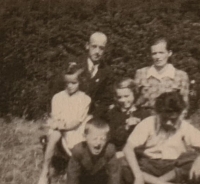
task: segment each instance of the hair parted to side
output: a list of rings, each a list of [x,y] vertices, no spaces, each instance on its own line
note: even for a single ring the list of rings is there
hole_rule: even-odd
[[[170,38],[168,38],[164,36],[157,36],[153,38],[150,40],[150,46],[156,45],[160,43],[164,43],[162,42],[166,43],[166,48],[168,51],[171,50],[171,43],[169,39]]]
[[[155,104],[155,109],[157,113],[170,112],[180,113],[185,109],[186,105],[183,99],[183,98],[179,92],[180,91],[175,91],[171,92],[167,92],[162,94],[158,97],[157,98]]]
[[[75,62],[70,62],[68,67],[65,73],[65,75],[76,74],[79,76],[83,71],[83,69],[78,66]]]
[[[121,80],[117,81],[114,85],[114,90],[119,89],[128,88],[132,90],[134,92],[136,88],[135,84],[133,79],[129,78],[122,78]]]
[[[85,82],[83,75],[84,69],[76,63],[74,62],[69,62],[68,67],[67,65],[67,69],[64,69],[66,70],[62,72],[63,84],[64,86],[65,84],[65,76],[68,75],[75,75],[77,78],[79,82],[79,89],[82,90],[84,85],[83,83]]]
[[[86,124],[84,133],[87,135],[89,133],[90,129],[92,126],[98,129],[104,129],[108,134],[110,130],[110,128],[107,122],[99,118],[94,117],[90,119]]]
[[[138,91],[134,81],[133,79],[126,77],[123,78],[119,80],[120,81],[115,82],[114,87],[114,93],[115,93],[117,89],[129,88],[133,93],[135,99],[137,99],[138,95]]]

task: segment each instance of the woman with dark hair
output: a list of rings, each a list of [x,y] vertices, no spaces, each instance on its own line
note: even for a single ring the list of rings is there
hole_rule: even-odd
[[[162,94],[156,99],[155,106],[156,115],[144,119],[134,130],[129,137],[126,145],[124,149],[124,152],[129,165],[135,179],[135,183],[143,184],[146,182],[154,184],[166,184],[172,181],[180,183],[184,181],[185,182],[199,183],[200,169],[200,156],[198,152],[200,148],[200,131],[194,127],[182,117],[182,113],[184,110],[186,105],[182,97],[179,92],[167,92]]]

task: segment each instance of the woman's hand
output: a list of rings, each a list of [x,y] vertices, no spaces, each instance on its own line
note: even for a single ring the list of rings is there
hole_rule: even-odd
[[[189,175],[189,179],[192,180],[196,181],[200,180],[200,155],[194,162],[191,168]]]
[[[140,122],[140,119],[135,117],[128,117],[130,118],[126,119],[126,124],[125,127],[127,131],[131,126],[136,125]]]

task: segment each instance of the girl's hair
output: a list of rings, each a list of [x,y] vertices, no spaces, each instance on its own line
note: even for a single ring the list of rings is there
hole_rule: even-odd
[[[121,80],[116,82],[114,85],[114,90],[118,89],[129,88],[132,90],[136,89],[135,88],[134,80],[130,78],[122,78]]]
[[[186,106],[185,102],[184,102],[183,98],[179,92],[180,91],[175,91],[171,92],[167,92],[162,94],[158,97],[157,98],[155,104],[155,109],[157,113],[168,112],[172,112],[181,113],[183,111]]]
[[[78,66],[75,62],[71,62],[70,64],[69,62],[69,65],[64,75],[71,75],[76,74],[78,78],[82,73],[83,71],[83,69]]]
[[[135,84],[133,79],[129,78],[122,78],[121,80],[117,81],[114,85],[114,91],[115,93],[117,89],[129,88],[134,94],[135,99],[137,95],[137,92]]]
[[[114,92],[116,95],[116,89],[119,89],[128,88],[132,91],[134,96],[134,100],[135,106],[137,106],[139,109],[146,101],[147,100],[143,97],[142,92],[143,87],[139,87],[139,89],[135,84],[134,80],[130,78],[126,77],[127,78],[123,78],[119,81],[114,84]]]
[[[70,62],[67,68],[63,73],[63,77],[64,79],[65,75],[76,75],[79,82],[79,89],[82,90],[83,86],[83,80],[84,82],[83,78],[82,74],[83,74],[84,69],[79,66],[79,65],[74,62]],[[64,83],[64,80],[63,81]]]

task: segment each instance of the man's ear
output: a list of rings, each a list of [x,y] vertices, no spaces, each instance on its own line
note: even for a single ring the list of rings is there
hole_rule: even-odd
[[[171,57],[173,53],[172,50],[167,51],[169,52],[169,57]]]
[[[88,43],[87,41],[85,46],[86,50],[89,50],[89,41]]]

